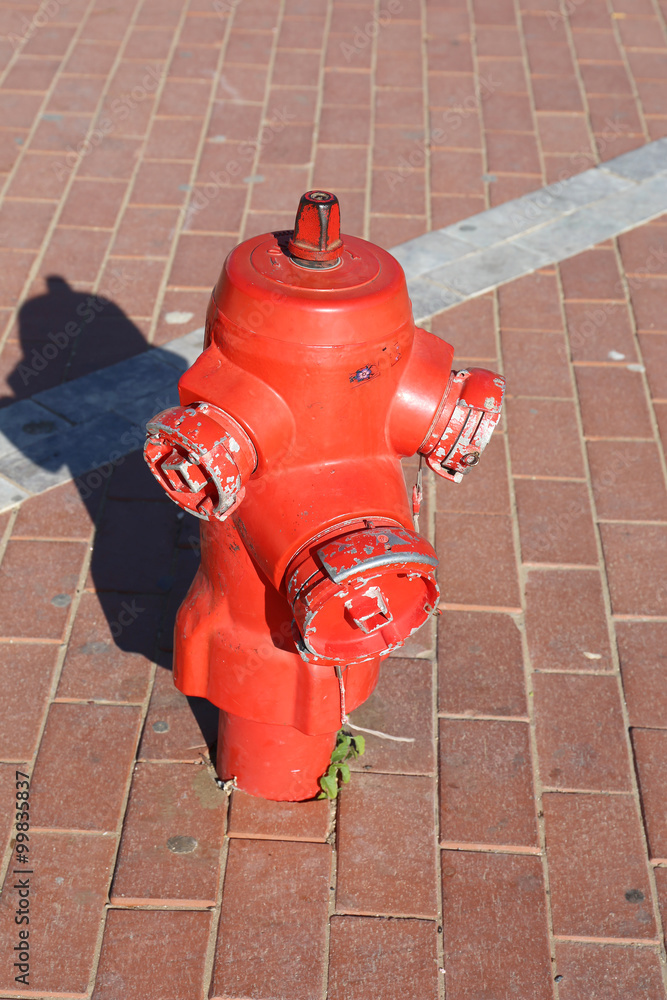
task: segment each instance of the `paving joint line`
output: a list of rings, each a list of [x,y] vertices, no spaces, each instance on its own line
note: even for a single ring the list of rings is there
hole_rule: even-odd
[[[579,393],[575,390],[574,401],[575,415],[593,527],[609,646],[611,655],[611,669],[608,674],[615,679],[619,706],[623,721],[625,757],[629,787],[624,792],[610,789],[595,791],[562,787],[549,793],[553,795],[568,794],[604,797],[626,796],[633,804],[646,866],[646,873],[650,888],[652,909],[657,934],[662,938],[662,925],[655,877],[650,862],[650,853],[637,772],[637,767],[630,735],[630,723],[620,664],[620,658],[616,636],[610,580],[597,511],[597,505],[586,440]],[[641,358],[634,314],[617,240],[614,238],[614,250],[629,313],[632,320],[633,335],[637,357]],[[559,269],[556,276],[560,311],[566,345],[570,348],[570,342],[562,283],[562,276]],[[572,383],[576,388],[575,367],[570,349],[568,351],[568,367]],[[651,401],[644,372],[641,376],[648,405]],[[664,945],[660,942],[659,947],[664,983]]]
[[[60,681],[75,620],[91,561],[94,534],[97,524],[91,523],[88,538],[84,540],[86,550],[82,559],[77,581],[60,638],[45,641],[57,650],[53,663],[51,680],[47,694],[43,704],[43,709],[31,756],[23,761],[32,780],[39,750],[41,746],[51,709]],[[9,839],[5,854],[0,860],[0,884],[4,884],[4,880],[15,848]],[[10,518],[0,550],[0,562],[4,559],[18,513],[17,509]],[[9,643],[13,645],[13,639],[6,637]],[[37,638],[36,642],[45,642]]]
[[[628,708],[616,632],[616,621],[611,590],[597,510],[595,494],[591,483],[591,509],[595,523],[594,527],[600,552],[603,595],[607,612],[609,633],[612,647],[612,660],[617,672],[617,681],[624,724],[626,749],[628,755],[630,778],[643,848],[647,864],[647,872],[653,907],[653,914],[658,941],[658,950],[664,989],[667,994],[667,955],[665,947],[665,923],[661,909],[654,868],[651,863],[651,851],[639,775],[639,764],[631,736],[630,712]],[[632,335],[636,355],[640,362],[640,375],[649,419],[657,447],[658,459],[663,475],[663,484],[667,484],[667,464],[661,444],[660,434],[644,363],[644,358],[628,281],[624,271],[618,240],[614,238],[614,252],[631,319]],[[590,476],[588,456],[586,446],[584,452],[585,468]]]
[[[549,956],[552,995],[558,1000],[559,990],[555,978],[557,959],[554,937],[554,921],[552,905],[551,873],[548,865],[546,824],[544,808],[544,786],[542,778],[536,727],[536,711],[534,695],[534,670],[528,639],[525,617],[528,570],[523,559],[523,555],[511,451],[509,445],[509,432],[511,420],[507,420],[507,432],[503,438],[508,487],[510,523],[521,614],[515,621],[520,637],[528,736],[529,760],[534,802],[534,818],[539,861],[542,877],[542,905],[545,922],[546,944]],[[504,355],[501,328],[499,295],[493,292],[494,330],[496,349],[500,371],[504,371]]]
[[[253,178],[258,175],[264,147],[261,137],[267,118],[279,38],[285,16],[285,0],[279,0],[275,17],[274,34],[270,52],[266,64],[266,78],[263,96],[261,103],[262,109],[258,129],[258,135],[255,152],[249,167],[249,178]],[[245,202],[239,224],[239,233],[243,239],[247,238],[245,232],[253,201],[255,185],[255,180],[248,180],[247,185],[247,190]],[[240,28],[241,31],[254,29]]]
[[[95,9],[95,0],[91,0],[84,13],[75,24],[75,30],[64,54],[61,58],[60,67],[54,76],[26,137],[21,151],[2,189],[2,205],[6,201],[12,180],[19,174],[24,159],[31,152],[39,152],[31,148],[31,142],[41,123],[49,113],[47,109],[50,101],[63,74],[63,70]],[[75,183],[84,157],[78,154],[75,165],[69,170],[69,175],[58,199],[48,199],[57,205],[38,247],[29,251],[35,255],[24,282],[19,302],[36,281],[41,266]],[[129,20],[123,37],[119,40],[113,62],[105,77],[106,82],[93,109],[83,113],[75,112],[54,112],[65,118],[90,117],[83,138],[87,139],[100,115],[107,99],[112,82],[122,62],[125,48],[140,11],[140,4],[137,4]],[[7,342],[16,316],[13,309],[0,338],[0,350]],[[95,287],[102,273],[101,266],[91,286]],[[57,155],[63,155],[61,150]]]
[[[135,136],[138,140],[136,161],[129,177],[125,180],[126,188],[117,211],[109,240],[100,261],[97,274],[92,286],[94,295],[104,294],[101,284],[112,256],[124,256],[114,254],[113,250],[129,206],[135,207],[131,201],[139,172],[144,162],[155,162],[143,155],[146,149],[152,128],[163,93],[169,79],[169,70],[179,43],[180,37],[187,14],[187,5],[182,10],[178,23],[174,26],[172,39],[168,50],[163,60],[155,60],[161,66],[158,81],[154,95],[153,104],[143,134]],[[116,71],[121,65],[130,35],[129,30],[120,45],[116,67]],[[101,102],[91,125],[95,125],[100,116],[105,102]],[[114,77],[109,74],[104,92],[105,100]],[[75,343],[69,365],[75,360],[78,343]],[[134,25],[141,9],[141,3],[135,8]],[[147,341],[151,342],[152,331],[149,326]],[[160,301],[159,288],[154,308]],[[128,138],[127,134],[121,132],[119,138]],[[141,259],[165,259],[163,258],[151,258],[147,255]]]
[[[209,95],[207,109],[202,118],[201,130],[193,159],[179,162],[191,163],[188,186],[189,190],[180,208],[172,233],[172,240],[165,261],[164,269],[157,292],[153,310],[149,325],[148,342],[153,344],[166,294],[169,289],[169,281],[182,234],[188,231],[183,228],[185,223],[189,223],[190,206],[197,191],[197,178],[203,153],[206,145],[215,104],[218,84],[221,77],[230,37],[233,30],[236,11],[235,5],[229,13],[217,61],[214,79]],[[170,49],[169,61],[165,63],[164,83],[156,99],[150,124],[146,131],[144,146],[146,148],[152,124],[161,117],[158,113],[161,94],[168,79],[168,68],[177,49],[189,10],[186,9],[180,20],[174,36],[174,43]],[[143,158],[140,162],[147,162],[147,158]],[[152,162],[165,162],[156,159]]]

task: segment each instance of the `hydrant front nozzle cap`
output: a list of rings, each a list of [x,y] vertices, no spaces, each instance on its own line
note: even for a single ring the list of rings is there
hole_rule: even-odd
[[[338,260],[339,252],[343,244],[340,235],[340,210],[337,197],[333,194],[325,191],[313,190],[302,195],[296,214],[294,231],[288,245],[289,252],[297,261],[308,262],[315,266],[333,266]]]

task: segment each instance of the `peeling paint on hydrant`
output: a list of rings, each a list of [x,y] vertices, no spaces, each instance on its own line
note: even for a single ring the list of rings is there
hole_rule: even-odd
[[[184,694],[208,698],[221,709],[217,766],[220,778],[265,798],[297,800],[316,796],[345,712],[364,702],[376,685],[381,660],[423,624],[437,606],[436,553],[413,528],[421,492],[408,499],[399,459],[419,453],[437,474],[458,483],[474,468],[500,416],[504,379],[481,368],[452,373],[453,347],[414,325],[403,270],[389,253],[363,240],[340,234],[338,200],[330,193],[314,191],[302,196],[294,231],[264,234],[242,243],[228,256],[209,305],[203,354],[179,382],[181,404],[150,420],[145,455],[153,473],[174,502],[201,519],[202,553],[200,569],[178,614],[175,633],[174,681]]]

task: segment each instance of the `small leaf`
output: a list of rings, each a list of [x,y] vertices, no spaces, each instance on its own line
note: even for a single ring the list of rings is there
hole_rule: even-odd
[[[347,756],[348,752],[347,748],[341,747],[336,747],[332,753],[331,758],[331,763],[344,760]]]
[[[343,763],[339,766],[340,776],[343,783],[348,783],[350,780],[350,770],[348,765]]]
[[[337,797],[338,789],[336,778],[328,773],[320,778],[320,784],[323,791],[323,795],[330,799],[333,799]]]
[[[355,735],[353,738],[354,747],[356,752],[359,756],[365,754],[365,738],[361,735]]]

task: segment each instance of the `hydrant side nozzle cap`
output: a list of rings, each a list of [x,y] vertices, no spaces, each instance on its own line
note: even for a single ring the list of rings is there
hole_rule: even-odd
[[[331,262],[335,261],[342,246],[340,235],[340,210],[337,197],[330,192],[315,190],[302,194],[296,214],[294,230],[288,244],[288,251],[297,259],[316,262]]]

